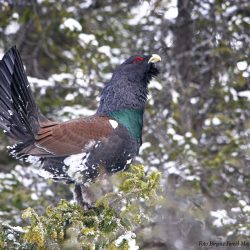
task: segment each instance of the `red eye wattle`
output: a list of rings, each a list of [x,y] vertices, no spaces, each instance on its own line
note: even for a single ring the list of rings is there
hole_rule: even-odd
[[[139,62],[145,60],[141,57],[136,57],[133,61],[132,63],[135,64]]]

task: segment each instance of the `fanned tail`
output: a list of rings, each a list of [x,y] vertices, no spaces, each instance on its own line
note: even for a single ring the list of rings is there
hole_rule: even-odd
[[[6,53],[0,63],[0,127],[5,130],[6,134],[18,142],[18,151],[34,143],[36,134],[39,128],[39,122],[48,120],[40,113],[33,96],[30,87],[19,53],[15,46]]]
[[[72,183],[73,182],[72,178],[67,175],[67,166],[65,166],[64,161],[65,157],[51,157],[51,153],[41,148],[34,147],[36,140],[36,136],[40,128],[46,124],[52,125],[53,123],[44,116],[41,113],[35,102],[19,53],[15,46],[6,53],[0,63],[0,128],[4,129],[6,134],[17,142],[14,146],[10,147],[10,154],[15,157],[24,159],[29,162],[42,166],[40,170],[40,174],[47,178],[52,178],[59,181],[62,180],[68,183]]]

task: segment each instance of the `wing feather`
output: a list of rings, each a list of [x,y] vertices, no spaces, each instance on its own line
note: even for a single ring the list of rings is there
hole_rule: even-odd
[[[45,150],[47,152],[53,156],[64,156],[81,153],[85,150],[89,143],[102,140],[110,136],[114,130],[111,125],[109,121],[110,117],[98,116],[92,116],[85,118],[77,119],[61,123],[49,122],[45,122],[42,124],[40,129],[35,137],[36,141],[34,145],[34,148],[30,149],[30,153],[34,152],[39,156],[39,148],[43,155]]]

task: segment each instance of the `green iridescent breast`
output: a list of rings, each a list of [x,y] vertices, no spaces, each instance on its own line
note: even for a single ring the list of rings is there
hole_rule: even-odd
[[[143,110],[138,110],[126,109],[122,109],[124,110],[114,111],[109,114],[114,120],[126,127],[131,134],[136,140],[141,141],[142,130],[143,124]]]

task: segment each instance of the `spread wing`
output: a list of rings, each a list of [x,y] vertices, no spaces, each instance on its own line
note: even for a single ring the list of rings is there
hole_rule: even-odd
[[[110,136],[114,130],[109,121],[110,117],[90,116],[90,117],[72,120],[70,121],[59,123],[48,121],[41,123],[41,127],[37,134],[35,138],[36,142],[31,147],[27,148],[25,153],[32,155],[39,156],[48,156],[52,157],[65,156],[73,154],[77,154],[85,151],[93,142],[102,140]]]

